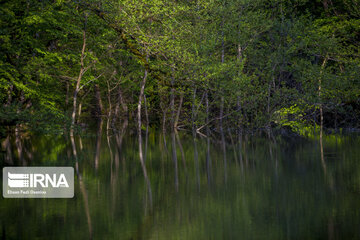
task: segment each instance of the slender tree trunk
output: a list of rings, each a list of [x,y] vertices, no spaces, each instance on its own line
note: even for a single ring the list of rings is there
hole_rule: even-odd
[[[8,165],[13,165],[14,163],[12,155],[11,144],[10,140],[10,136],[8,135],[4,141],[2,143],[2,148],[5,149],[6,152],[5,157],[5,163],[10,164]]]
[[[323,129],[323,106],[321,98],[322,90],[322,77],[324,69],[328,60],[328,55],[326,55],[321,66],[320,74],[318,82],[318,93],[320,104],[320,136],[322,139]]]
[[[320,74],[318,82],[318,93],[320,104],[320,145],[320,151],[321,161],[324,173],[326,176],[326,163],[324,158],[323,141],[323,106],[321,98],[322,90],[322,76],[328,59],[328,55],[326,55],[321,66]]]
[[[78,108],[78,118],[76,122],[78,123],[82,112],[82,104],[80,101]]]
[[[223,120],[224,104],[224,98],[225,97],[221,96],[220,102],[220,106],[219,121],[219,130],[222,135],[223,132]]]
[[[111,118],[112,110],[111,95],[110,85],[108,81],[107,83],[108,91],[107,95],[108,99],[108,103],[109,107],[107,117],[107,125],[106,129],[107,133],[107,136],[109,136],[109,131]]]
[[[95,112],[96,116],[98,119],[99,121],[102,117],[103,113],[103,104],[102,104],[100,88],[98,84],[95,84],[94,88],[95,94],[96,106],[96,110]]]
[[[166,114],[167,110],[165,108],[163,111],[162,126],[163,134],[167,133],[166,132]]]
[[[147,104],[146,95],[144,95],[144,103],[145,115],[147,127],[149,124],[149,117],[148,113]]]
[[[67,109],[69,101],[69,81],[66,81],[66,90],[65,105],[66,109]]]
[[[83,33],[83,44],[81,53],[80,64],[80,71],[78,76],[74,93],[73,98],[73,111],[71,117],[72,121],[71,119],[70,137],[74,135],[74,129],[73,129],[75,124],[76,118],[77,99],[78,93],[80,89],[80,84],[82,77],[84,73],[84,61],[86,45],[86,31],[84,28]],[[86,24],[86,16],[85,18],[85,26]]]
[[[271,132],[271,123],[270,110],[270,106],[271,90],[271,83],[269,83],[268,86],[268,91],[267,104],[267,108],[268,122],[267,131],[268,137],[270,140]]]
[[[180,100],[177,112],[174,123],[174,129],[177,129],[179,119],[180,115],[183,102],[184,94],[182,91],[180,95]]]
[[[115,125],[118,119],[119,119],[119,115],[118,117],[120,110],[120,102],[118,99],[115,104],[114,115],[114,117],[112,119],[112,123],[111,123],[113,128],[115,128]]]
[[[125,102],[124,103],[123,95],[121,90],[121,86],[118,86],[117,99],[115,107],[113,121],[112,120],[112,125],[115,126],[116,121],[122,118],[119,116],[120,112],[120,104],[122,108],[125,116],[128,117],[128,108]]]
[[[206,131],[209,138],[209,135],[208,134],[210,133],[208,124],[209,122],[209,105],[208,94],[208,90],[206,90],[205,95],[205,101],[206,111],[205,109],[206,113],[206,121],[207,127],[206,125],[207,129],[206,127],[207,130]]]
[[[19,124],[16,124],[15,131],[15,144],[17,149],[19,160],[22,165],[26,165],[25,161],[24,160],[23,151],[23,147],[21,139],[20,126]]]
[[[195,131],[196,133],[196,126],[195,121],[196,115],[195,111],[196,103],[196,93],[197,89],[194,85],[193,89],[193,93],[192,106],[192,124],[193,132]]]
[[[174,67],[172,67],[171,85],[170,99],[170,103],[171,119],[171,128],[174,128],[175,124],[175,90],[174,85],[175,81],[174,74]]]
[[[240,96],[238,96],[237,99],[237,104],[236,102],[237,108],[237,110],[239,114],[238,120],[238,124],[237,133],[238,138],[240,138],[242,134],[242,116],[241,111]]]
[[[224,167],[225,181],[227,181],[227,166],[226,149],[225,138],[224,133],[223,126],[224,98],[224,94],[222,88],[220,88],[221,99],[220,100],[220,110],[219,123],[221,138],[223,154],[224,163]],[[224,30],[224,16],[222,22],[221,41],[221,63],[224,64],[225,58],[225,49]]]

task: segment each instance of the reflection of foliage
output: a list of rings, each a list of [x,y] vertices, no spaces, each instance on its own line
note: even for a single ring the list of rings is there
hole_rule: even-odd
[[[325,239],[329,236],[328,228],[333,227],[335,234],[348,239],[358,232],[359,219],[356,211],[359,207],[358,194],[360,187],[360,166],[357,161],[360,151],[357,147],[360,143],[359,137],[334,135],[324,137],[324,153],[327,170],[324,174],[320,158],[318,139],[292,141],[278,137],[274,143],[262,138],[250,137],[248,141],[243,141],[235,159],[232,146],[227,146],[227,166],[225,170],[223,155],[217,143],[211,143],[211,165],[206,165],[206,140],[197,138],[198,162],[198,169],[194,160],[194,147],[192,138],[187,135],[180,135],[186,162],[182,162],[180,151],[176,152],[178,156],[179,189],[176,193],[174,182],[174,165],[170,154],[166,153],[162,135],[150,131],[146,164],[154,194],[154,209],[150,212],[146,200],[146,187],[138,157],[136,138],[129,136],[124,137],[122,146],[118,146],[115,140],[111,138],[112,158],[105,139],[102,139],[98,171],[94,170],[94,157],[96,150],[96,137],[83,137],[83,150],[79,149],[79,167],[84,185],[87,192],[94,239],[246,239]],[[67,239],[88,239],[88,231],[83,196],[79,188],[79,179],[75,177],[75,199],[0,199],[0,227],[9,239],[34,239],[38,238]],[[34,137],[26,144],[34,155],[33,165],[66,165],[73,166],[73,157],[66,152],[71,151],[70,144],[61,137]],[[171,138],[166,136],[167,148],[171,147]]]

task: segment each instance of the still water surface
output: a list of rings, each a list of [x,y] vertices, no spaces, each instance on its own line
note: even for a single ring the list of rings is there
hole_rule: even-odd
[[[76,153],[75,158],[70,139],[63,136],[36,136],[24,138],[21,145],[23,154],[20,160],[14,138],[10,138],[8,144],[4,141],[0,160],[2,166],[72,166],[76,169],[75,184],[75,197],[71,199],[0,199],[0,233],[4,239],[275,239],[360,239],[360,136],[324,136],[322,153],[319,139],[295,139],[279,137],[272,140],[259,137],[243,137],[240,143],[230,138],[224,149],[221,143],[183,133],[163,135],[151,130],[143,139],[143,149],[150,190],[139,160],[138,142],[135,134],[122,132],[108,136],[104,134],[75,137]]]

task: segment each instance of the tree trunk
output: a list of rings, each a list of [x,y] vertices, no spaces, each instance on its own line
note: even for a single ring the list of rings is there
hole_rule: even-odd
[[[19,160],[22,165],[26,165],[25,161],[24,160],[23,151],[23,147],[21,139],[20,126],[19,124],[16,124],[15,131],[15,144],[17,149]]]
[[[111,118],[112,110],[111,95],[111,93],[109,81],[107,81],[108,92],[107,95],[108,99],[108,103],[109,107],[107,117],[107,126],[106,128],[107,132],[107,136],[109,136],[109,131]]]
[[[326,55],[321,66],[320,74],[318,82],[318,93],[320,104],[320,136],[322,139],[323,129],[323,106],[321,98],[322,88],[322,77],[324,69],[326,65],[328,59],[328,55]]]
[[[174,66],[172,66],[171,69],[172,73],[171,78],[171,86],[170,99],[170,103],[171,121],[171,128],[173,129],[175,126],[175,94],[175,88],[174,86],[175,82],[174,71]]]
[[[78,118],[76,122],[78,123],[82,112],[82,104],[80,101],[78,108]]]
[[[4,141],[2,143],[2,148],[6,151],[4,160],[5,160],[4,162],[10,165],[10,166],[14,164],[14,163],[12,155],[12,149],[10,140],[10,136],[8,135]]]
[[[149,126],[149,117],[148,113],[147,104],[146,95],[144,95],[144,103],[145,115],[147,127]]]
[[[73,98],[73,110],[71,118],[72,119],[71,121],[70,136],[73,136],[74,132],[74,127],[76,119],[77,98],[78,93],[80,89],[80,84],[82,77],[84,73],[84,61],[86,45],[86,32],[84,28],[83,33],[83,44],[81,53],[80,64],[80,71],[78,76],[74,93]],[[85,18],[85,24],[86,22],[86,16]]]
[[[100,89],[98,84],[95,84],[94,88],[95,94],[96,106],[96,110],[95,112],[96,116],[98,119],[99,121],[102,117],[103,113],[103,106],[101,98],[101,94]]]
[[[184,95],[184,94],[182,91],[180,95],[180,100],[177,112],[174,123],[174,129],[177,129],[177,127],[181,111],[183,101]]]
[[[192,108],[192,127],[194,134],[196,130],[195,118],[196,118],[195,108],[196,106],[196,93],[197,89],[194,85],[193,89],[193,93]]]

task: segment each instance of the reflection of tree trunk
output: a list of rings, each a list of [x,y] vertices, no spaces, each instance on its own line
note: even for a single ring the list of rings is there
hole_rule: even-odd
[[[226,145],[224,135],[224,133],[221,134],[222,148],[223,153],[224,167],[224,179],[226,183],[227,180],[227,162],[226,149]]]
[[[75,159],[75,168],[77,176],[79,183],[80,190],[84,201],[84,206],[87,220],[89,233],[89,239],[92,239],[92,228],[91,219],[88,201],[88,197],[87,192],[82,179],[82,176],[79,170],[78,156],[77,153],[75,140],[73,135],[70,136],[70,137],[73,153],[73,155]]]
[[[210,148],[210,137],[207,137],[207,143],[206,160],[207,177],[208,185],[212,184],[211,183],[211,165]],[[209,133],[207,133],[208,136]],[[208,127],[206,128],[208,129]],[[206,131],[208,132],[208,130]]]
[[[194,159],[196,174],[197,183],[198,191],[200,191],[200,177],[199,170],[198,153],[197,147],[196,132],[196,128],[194,125],[193,132],[193,137],[194,153]]]
[[[117,194],[116,195],[116,190],[118,175],[120,159],[121,147],[122,146],[118,144],[118,140],[116,140],[117,144],[116,150],[114,156],[114,170],[113,168],[113,164],[111,164],[111,174],[110,181],[112,192],[112,207],[113,215],[115,212],[115,208],[117,204],[116,198]],[[115,135],[119,135],[121,134],[117,134]]]
[[[238,160],[237,155],[236,148],[231,132],[229,127],[228,130],[228,131],[230,139],[234,154],[234,159],[236,163],[237,166],[238,164]]]
[[[146,162],[148,149],[148,141],[149,131],[149,127],[147,124],[146,128],[145,139],[145,149],[144,162]]]
[[[101,148],[101,144],[102,132],[103,122],[101,118],[98,122],[98,128],[96,138],[96,144],[95,161],[95,169],[96,173],[98,171],[100,155]]]
[[[122,125],[120,132],[115,134],[115,137],[117,146],[117,150],[115,153],[115,167],[116,171],[118,170],[119,166],[119,162],[120,158],[122,159],[123,170],[124,176],[125,174],[126,164],[124,158],[121,158],[121,154],[122,144],[123,138],[125,134],[126,129],[128,124],[128,120],[126,119],[125,119]]]
[[[114,157],[113,154],[109,133],[109,131],[107,131],[107,142],[109,150],[111,162],[110,160],[110,184],[112,191],[111,190],[112,200],[112,205],[111,203],[112,209],[112,210],[113,215],[115,211],[116,189],[116,185],[118,173],[119,159],[119,154],[117,148],[114,155],[116,156]],[[113,169],[114,162],[114,158],[115,158],[115,171]]]
[[[152,207],[152,196],[151,185],[150,181],[148,177],[146,168],[143,155],[142,142],[141,126],[142,127],[141,115],[142,99],[144,95],[144,91],[148,72],[146,68],[145,67],[144,76],[142,82],[141,81],[140,91],[137,109],[138,132],[139,146],[139,157],[143,172],[147,187],[148,191],[149,198],[151,209]]]
[[[82,180],[81,175],[79,178],[79,184],[80,188],[84,201],[85,212],[86,214],[88,226],[89,231],[90,239],[92,239],[92,226],[90,212],[89,208],[88,197],[86,189]]]
[[[2,143],[2,148],[5,149],[6,152],[5,157],[5,163],[10,164],[8,165],[13,165],[14,163],[12,155],[11,144],[10,140],[10,136],[8,135],[4,141]]]
[[[178,169],[177,156],[176,149],[175,134],[173,130],[171,133],[172,155],[172,157],[174,164],[175,183],[175,188],[177,193],[178,192],[179,186],[178,173]]]
[[[334,220],[332,216],[330,216],[330,218],[328,220],[328,240],[332,240],[335,239],[334,222]]]
[[[145,149],[144,162],[146,162],[148,147],[148,142],[149,126],[149,119],[147,107],[147,103],[145,93],[144,96],[144,104],[146,120],[146,126],[145,143]]]
[[[244,169],[243,158],[242,143],[242,130],[240,126],[240,125],[239,123],[237,138],[238,136],[238,143],[239,159],[241,168],[242,174]]]
[[[323,142],[322,130],[321,132],[320,130],[320,147],[321,161],[324,173],[326,176],[326,163],[324,157]]]
[[[187,176],[188,176],[186,163],[184,151],[179,135],[177,131],[175,131],[176,138],[181,154],[183,165],[186,177]]]

